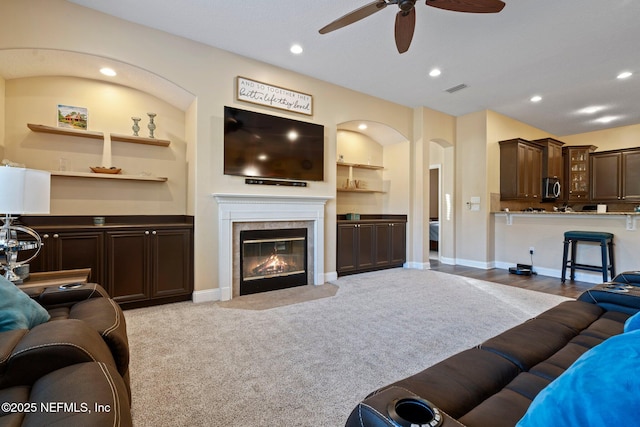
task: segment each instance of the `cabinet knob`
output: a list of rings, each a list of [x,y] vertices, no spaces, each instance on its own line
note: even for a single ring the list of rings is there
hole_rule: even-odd
[[[53,235],[53,238],[58,238],[59,236],[57,233]]]
[[[149,231],[145,231],[144,233],[145,235],[149,235],[151,233]]]
[[[41,237],[44,239],[48,239],[49,237],[49,235],[47,234],[45,234]]]
[[[155,235],[157,234],[157,231],[153,230],[155,231],[152,231],[152,234]]]

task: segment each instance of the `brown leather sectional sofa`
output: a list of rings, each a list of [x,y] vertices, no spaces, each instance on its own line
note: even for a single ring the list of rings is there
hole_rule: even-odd
[[[623,333],[625,321],[640,310],[640,287],[636,287],[605,283],[586,292],[575,301],[566,301],[534,318],[472,348],[452,356],[416,374],[375,391],[356,406],[346,422],[346,427],[388,427],[392,426],[457,427],[514,427],[525,414],[536,396],[588,351],[600,345],[609,338]],[[626,356],[620,354],[610,355],[612,366]],[[624,388],[613,394],[620,400],[624,397]],[[579,425],[564,421],[554,425]],[[637,366],[640,360],[630,360],[631,366]]]
[[[0,332],[0,426],[38,426],[49,425],[80,426],[131,426],[129,375],[129,349],[124,316],[120,308],[98,284],[83,284],[69,287],[24,288],[25,292],[49,312],[50,320],[28,329],[17,329]]]

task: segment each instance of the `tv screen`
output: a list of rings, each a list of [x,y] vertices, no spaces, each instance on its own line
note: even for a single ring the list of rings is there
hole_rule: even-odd
[[[316,124],[268,115],[224,106],[224,173],[228,175],[281,179],[312,181],[322,181],[324,169],[324,126]]]

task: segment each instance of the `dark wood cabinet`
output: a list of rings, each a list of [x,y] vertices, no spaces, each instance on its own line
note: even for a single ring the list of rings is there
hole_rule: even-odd
[[[48,230],[38,230],[43,244],[40,254],[30,262],[30,271],[35,272],[66,270],[82,268],[91,268],[89,281],[103,284],[104,272],[104,250],[104,236],[102,232],[86,231],[73,232],[50,229]]]
[[[591,176],[591,181],[590,185],[591,193],[591,199],[595,201],[616,201],[621,199],[621,170],[622,166],[620,153],[595,153],[590,156],[591,162],[590,166]]]
[[[561,193],[559,197],[561,200],[563,196],[562,192],[564,188],[564,163],[562,146],[565,144],[561,141],[552,138],[545,138],[532,141],[542,146],[542,178],[558,178],[561,185]]]
[[[162,229],[140,228],[123,231],[113,231],[107,232],[106,244],[107,248],[107,267],[108,273],[107,290],[117,302],[128,302],[180,295],[190,292],[190,230],[184,229]]]
[[[126,217],[107,217],[105,226],[91,226],[91,217],[27,217],[24,222],[38,232],[45,244],[38,257],[30,263],[30,271],[35,272],[84,268],[91,268],[90,281],[101,284],[123,308],[130,308],[191,299],[193,288],[193,218],[180,216],[156,217],[145,216],[141,217],[130,216]],[[47,224],[57,222],[62,224],[58,226]]]
[[[389,219],[369,219],[358,221],[339,221],[337,225],[337,248],[336,255],[338,276],[393,267],[402,266],[406,260],[406,216],[400,219],[395,218]]]
[[[500,146],[500,184],[501,200],[531,200],[533,201],[541,199],[543,153],[542,146],[534,142],[518,138],[499,142]]]
[[[640,149],[635,149],[631,150],[622,150],[599,152],[591,154],[591,199],[596,202],[625,201],[636,202],[640,201]]]
[[[590,155],[597,147],[589,145],[587,146],[567,146],[563,147],[563,154],[565,161],[565,178],[564,187],[567,191],[563,191],[566,201],[573,202],[580,201],[584,202],[590,199]]]

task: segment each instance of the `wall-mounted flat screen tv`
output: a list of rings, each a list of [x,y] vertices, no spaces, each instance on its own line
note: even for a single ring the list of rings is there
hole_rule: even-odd
[[[324,126],[316,124],[258,113],[225,106],[224,111],[224,174],[241,176],[308,181],[322,181],[324,177]]]

